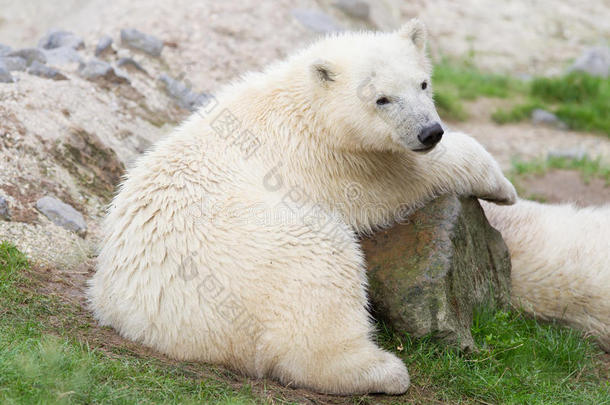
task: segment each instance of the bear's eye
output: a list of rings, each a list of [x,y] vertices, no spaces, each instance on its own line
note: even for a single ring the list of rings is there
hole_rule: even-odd
[[[421,87],[423,91],[424,90],[426,89],[428,85],[426,81],[424,81],[421,83]]]
[[[386,97],[381,97],[377,99],[376,102],[377,105],[385,105],[390,103],[390,100]]]

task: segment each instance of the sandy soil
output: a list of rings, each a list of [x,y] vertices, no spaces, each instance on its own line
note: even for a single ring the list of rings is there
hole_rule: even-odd
[[[541,199],[546,202],[551,203],[573,203],[578,206],[599,205],[608,204],[610,201],[610,187],[603,179],[590,179],[586,182],[579,172],[567,170],[553,170],[542,175],[536,176],[527,176],[526,178],[519,180],[519,186],[527,191],[523,198]]]

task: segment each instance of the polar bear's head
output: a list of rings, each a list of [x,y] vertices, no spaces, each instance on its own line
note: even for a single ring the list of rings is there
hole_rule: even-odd
[[[310,59],[309,72],[311,84],[312,106],[328,130],[326,135],[335,146],[355,150],[409,150],[423,152],[431,150],[441,139],[443,132],[433,101],[430,77],[432,68],[425,51],[426,29],[418,20],[411,20],[397,31],[390,33],[357,33],[341,34],[327,38],[313,47],[308,55]]]

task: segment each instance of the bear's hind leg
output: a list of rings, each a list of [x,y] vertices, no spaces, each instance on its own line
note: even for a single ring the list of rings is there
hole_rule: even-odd
[[[339,395],[346,395],[376,393],[382,393],[396,395],[406,392],[410,384],[409,374],[405,365],[398,357],[377,347],[369,338],[363,338],[348,344],[340,340],[325,342],[326,348],[317,348],[317,352],[307,352],[307,358],[296,352],[300,349],[295,346],[295,352],[286,354],[275,370],[276,377],[283,383],[289,386],[301,386],[325,393]]]
[[[256,374],[272,376],[287,385],[303,387],[330,394],[351,394],[374,393],[400,394],[406,391],[410,383],[407,368],[398,357],[379,348],[372,340],[374,330],[368,311],[367,284],[365,264],[359,244],[350,228],[338,219],[330,219],[340,232],[333,233],[314,231],[303,226],[296,229],[281,227],[283,232],[298,236],[298,242],[287,248],[279,246],[271,250],[276,258],[267,262],[278,263],[278,267],[268,268],[268,280],[274,280],[272,299],[265,301],[258,313],[263,320],[264,330],[256,345]]]

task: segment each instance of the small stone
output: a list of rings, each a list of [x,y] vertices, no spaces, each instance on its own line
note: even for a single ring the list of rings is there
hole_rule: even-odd
[[[164,42],[155,37],[141,32],[135,29],[121,29],[121,41],[129,47],[142,51],[154,57],[159,57],[164,46]]]
[[[132,82],[131,81],[128,74],[124,70],[117,68],[119,67],[114,67],[116,68],[113,68],[114,76],[111,80],[117,83],[126,83],[130,84]]]
[[[81,64],[79,68],[79,72],[84,78],[89,79],[96,79],[101,77],[105,77],[112,70],[112,66],[108,63],[104,61],[94,59],[86,63]]]
[[[586,150],[582,147],[575,147],[575,148],[559,150],[552,150],[547,153],[547,158],[566,159],[577,160],[581,160],[588,156]]]
[[[51,79],[56,80],[67,80],[68,78],[62,73],[56,69],[42,64],[37,61],[33,61],[33,62],[27,70],[27,73],[37,76]]]
[[[26,60],[20,57],[10,57],[8,56],[4,57],[0,56],[0,63],[2,63],[8,71],[25,71],[27,65]]]
[[[79,72],[81,76],[88,80],[97,80],[101,79],[120,84],[121,83],[129,83],[130,81],[126,74],[118,69],[114,69],[109,63],[96,59],[94,59],[85,64],[81,64],[79,68]]]
[[[365,1],[359,0],[339,0],[332,4],[347,15],[359,19],[364,20],[368,20],[370,15],[370,8],[369,4]]]
[[[43,51],[47,59],[47,64],[55,66],[61,66],[71,64],[79,64],[84,60],[81,56],[77,51],[72,48],[68,47],[62,47]]]
[[[86,234],[87,227],[86,223],[81,213],[80,213],[71,206],[55,198],[49,196],[45,196],[38,200],[36,204],[37,209],[54,223],[57,225],[82,235]]]
[[[33,61],[37,61],[40,63],[45,64],[47,61],[46,57],[43,51],[39,49],[35,48],[26,48],[14,51],[7,54],[7,56],[14,57],[20,57],[25,59],[27,67],[31,65]]]
[[[117,66],[128,70],[132,69],[133,70],[137,70],[143,73],[147,74],[147,71],[141,66],[142,65],[133,59],[134,58],[128,57],[122,57],[124,58],[120,58],[117,62]]]
[[[113,42],[113,39],[109,36],[103,36],[98,42],[98,43],[95,50],[95,56],[97,57],[108,51],[112,49],[111,46]]]
[[[0,218],[1,218],[8,221],[11,217],[10,218],[10,213],[8,203],[6,199],[4,197],[0,196]]]
[[[8,54],[12,51],[12,48],[9,46],[2,44],[0,44],[0,56],[4,56]]]
[[[12,83],[15,81],[9,71],[6,67],[1,61],[0,64],[0,83]]]
[[[302,9],[294,9],[291,14],[303,25],[314,32],[321,33],[325,33],[343,31],[343,29],[328,15],[322,12],[316,10]]]
[[[599,46],[587,49],[586,49],[576,61],[572,65],[568,70],[570,72],[576,71],[580,72],[584,72],[594,76],[605,77],[610,76],[610,47],[604,46]]]
[[[534,109],[531,114],[531,118],[533,123],[535,124],[544,123],[554,123],[558,121],[558,119],[556,115],[552,113],[542,109]]]
[[[534,109],[531,114],[531,120],[533,124],[538,125],[542,124],[556,127],[560,129],[567,129],[567,125],[563,122],[554,114],[548,111],[541,109]]]
[[[162,73],[157,79],[162,82],[167,93],[174,99],[180,107],[194,112],[198,107],[206,104],[210,97],[208,94],[193,92],[191,86],[172,78],[166,74]]]
[[[38,46],[39,48],[48,49],[54,49],[62,47],[68,47],[74,49],[79,49],[84,48],[84,43],[83,39],[71,32],[59,30],[51,30],[39,41]]]

